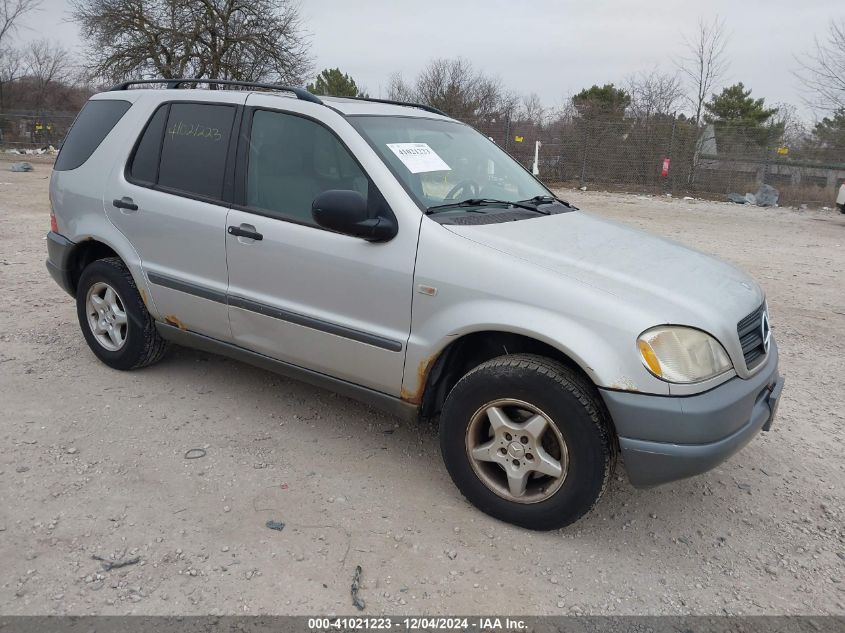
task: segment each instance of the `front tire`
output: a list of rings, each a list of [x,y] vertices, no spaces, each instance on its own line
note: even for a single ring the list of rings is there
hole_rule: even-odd
[[[78,319],[84,337],[93,353],[103,362],[114,369],[125,370],[138,368],[157,362],[166,352],[166,342],[157,332],[154,320],[147,310],[130,273],[120,258],[107,258],[92,262],[83,271],[79,281],[76,298]]]
[[[547,530],[560,528],[575,522],[594,507],[609,483],[616,462],[616,446],[608,416],[594,387],[578,373],[560,363],[538,355],[516,354],[492,359],[471,370],[452,389],[443,407],[440,429],[441,450],[445,464],[455,484],[471,503],[490,516],[530,529]]]

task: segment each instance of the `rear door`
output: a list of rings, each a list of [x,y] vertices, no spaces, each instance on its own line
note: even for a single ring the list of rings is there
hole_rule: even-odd
[[[371,149],[340,115],[325,107],[255,93],[249,97],[244,115],[243,152],[239,152],[236,202],[229,214],[227,226],[260,233],[261,239],[227,235],[230,318],[234,340],[238,345],[300,366],[393,395],[400,395],[406,343],[410,328],[413,273],[421,215],[417,209],[400,213],[408,198]],[[395,213],[399,233],[389,242],[374,243],[322,229],[311,218],[311,203],[316,195],[329,189],[354,189],[367,198],[372,213]],[[290,102],[281,112],[280,103]]]
[[[164,320],[172,325],[224,340],[231,340],[226,301],[227,277],[225,245],[226,217],[231,198],[235,140],[244,94],[215,91],[215,102],[173,101],[156,105],[125,166],[116,166],[106,191],[106,207],[109,218],[129,239],[139,254],[143,270],[149,281],[155,307]]]

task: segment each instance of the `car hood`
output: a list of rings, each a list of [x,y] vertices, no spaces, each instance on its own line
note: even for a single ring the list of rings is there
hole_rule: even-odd
[[[675,242],[651,235],[643,231],[580,211],[575,211],[540,218],[487,225],[443,225],[449,230],[463,237],[591,286],[647,308],[665,323],[690,323],[714,320],[723,323],[726,317],[736,322],[758,307],[764,299],[763,291],[753,279],[730,264]]]

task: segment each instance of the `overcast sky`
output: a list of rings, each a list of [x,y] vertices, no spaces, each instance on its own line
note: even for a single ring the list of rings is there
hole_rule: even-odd
[[[683,35],[693,35],[699,15],[709,20],[718,14],[725,19],[730,38],[727,51],[731,66],[722,83],[741,81],[769,103],[789,102],[809,116],[801,101],[801,87],[792,73],[796,67],[794,56],[811,49],[814,36],[823,35],[830,18],[845,16],[844,0],[587,0],[573,1],[463,0],[360,0],[356,2],[337,0],[303,0],[300,8],[310,33],[316,68],[339,67],[375,96],[384,95],[388,77],[397,70],[411,80],[429,58],[462,56],[487,73],[498,76],[504,84],[520,93],[536,92],[548,106],[562,103],[566,97],[596,83],[621,82],[632,73],[657,67],[672,71],[676,60],[683,54]],[[18,37],[21,41],[46,35],[80,54],[84,48],[74,25],[67,22],[67,3],[60,0],[42,0],[42,10],[30,17]]]

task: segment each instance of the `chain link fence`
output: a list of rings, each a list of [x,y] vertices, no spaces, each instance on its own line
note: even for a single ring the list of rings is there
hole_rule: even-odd
[[[41,150],[51,146],[58,148],[75,118],[77,112],[0,111],[0,152],[9,153],[19,152],[24,153]]]
[[[821,146],[808,137],[787,145],[779,134],[761,128],[707,126],[699,129],[686,119],[669,116],[657,116],[649,119],[597,120],[574,117],[539,126],[524,122],[494,121],[477,126],[529,169],[533,166],[536,140],[542,143],[537,156],[540,178],[549,184],[648,193],[664,193],[724,199],[731,193],[754,193],[765,183],[779,190],[780,204],[832,206],[838,188],[845,180],[845,147]]]
[[[475,123],[477,128],[504,148],[529,169],[533,166],[535,142],[539,140],[538,166],[541,180],[554,185],[647,193],[666,193],[724,199],[730,193],[755,193],[763,183],[778,188],[781,204],[831,206],[838,188],[845,180],[845,148],[817,144],[809,137],[788,146],[777,134],[756,128],[706,126],[702,130],[681,117],[655,115],[647,118],[628,118],[612,121],[579,117],[564,117],[544,125],[502,119]],[[18,153],[37,153],[51,146],[58,148],[74,119],[76,112],[46,112],[0,112],[0,153],[13,156]]]

